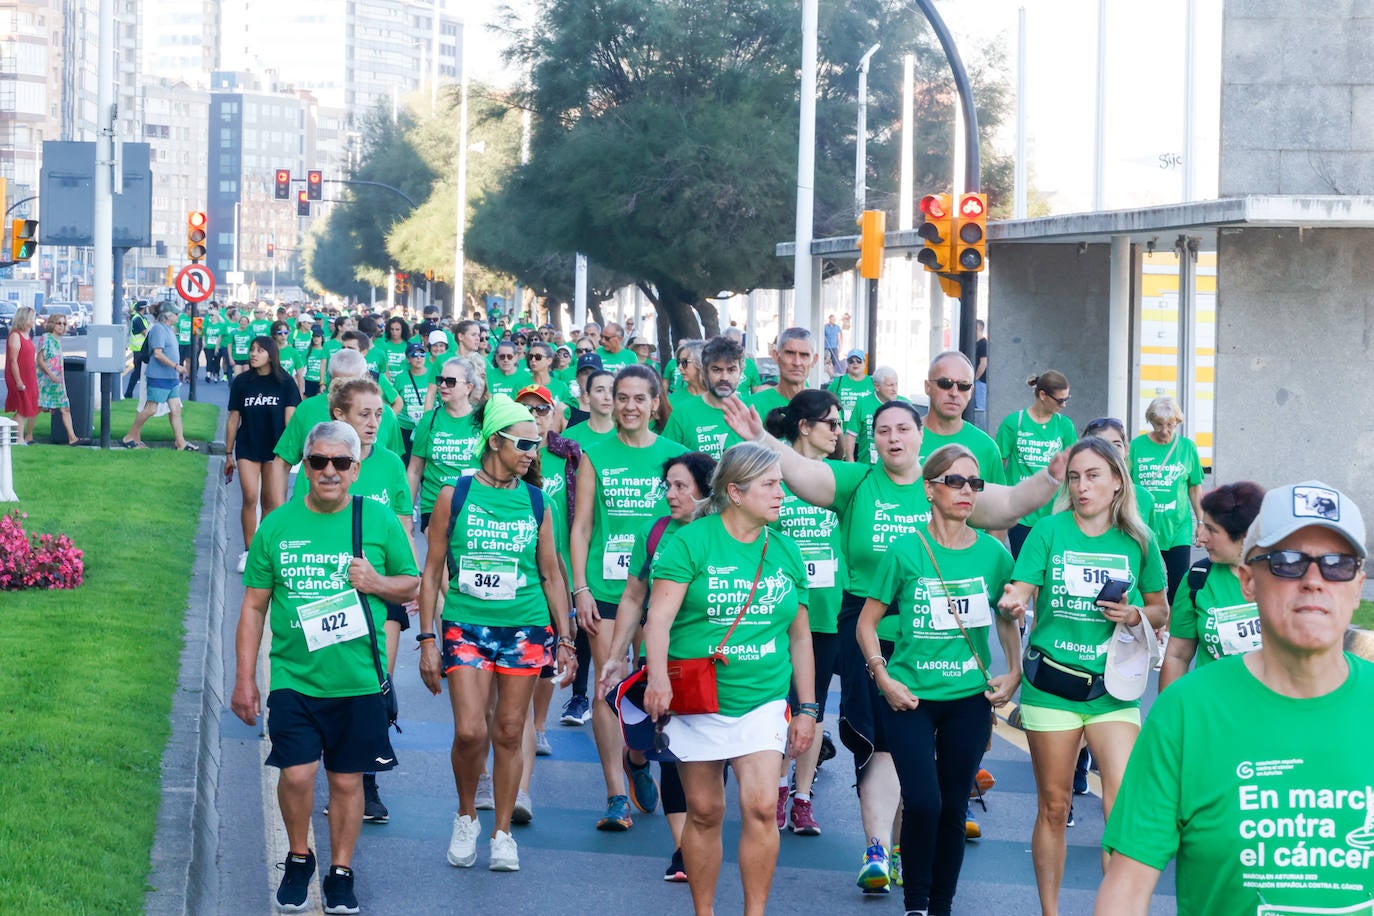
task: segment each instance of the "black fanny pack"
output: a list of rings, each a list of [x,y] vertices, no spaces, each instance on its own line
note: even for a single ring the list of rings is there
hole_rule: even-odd
[[[1033,648],[1028,648],[1023,661],[1023,671],[1028,682],[1037,689],[1071,702],[1086,702],[1108,694],[1103,675],[1095,675],[1058,663]]]

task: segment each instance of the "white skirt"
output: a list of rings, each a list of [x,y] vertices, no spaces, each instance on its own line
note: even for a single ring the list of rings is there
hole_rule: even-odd
[[[762,751],[785,752],[790,711],[784,698],[765,704],[742,716],[736,717],[714,714],[673,715],[663,731],[668,740],[667,755],[681,762],[697,762],[729,760]]]

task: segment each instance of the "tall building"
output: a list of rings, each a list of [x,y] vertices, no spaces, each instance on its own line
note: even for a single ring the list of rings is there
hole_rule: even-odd
[[[183,82],[194,87],[207,87],[210,73],[219,68],[221,0],[198,0],[189,4],[183,0],[142,0],[144,11],[142,22],[142,69],[148,76]]]
[[[144,141],[150,145],[150,163],[153,179],[152,202],[152,248],[131,252],[125,263],[135,271],[137,285],[141,287],[165,285],[167,268],[178,269],[188,263],[185,248],[187,216],[189,212],[206,208],[208,153],[206,139],[208,127],[209,93],[205,88],[193,88],[182,81],[150,80],[144,82],[141,103]]]

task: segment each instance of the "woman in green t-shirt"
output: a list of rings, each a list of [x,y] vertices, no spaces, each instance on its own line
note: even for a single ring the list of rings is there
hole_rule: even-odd
[[[1130,752],[1140,728],[1139,700],[1120,700],[1105,691],[1105,656],[1117,623],[1162,627],[1167,619],[1166,578],[1153,533],[1139,517],[1125,462],[1113,447],[1100,437],[1089,437],[1070,448],[1065,485],[1055,505],[1061,510],[1037,522],[1027,537],[998,608],[1020,618],[1033,601],[1036,611],[1023,670],[1020,708],[1037,783],[1038,811],[1032,839],[1032,853],[1042,911],[1057,913],[1066,850],[1065,831],[1071,804],[1071,787],[1081,739],[1085,737],[1101,774],[1103,810],[1109,815]],[[1103,600],[1099,595],[1115,581],[1126,588],[1119,600]]]
[[[1069,382],[1061,372],[1050,369],[1029,378],[1026,383],[1033,391],[1033,403],[1027,408],[1007,416],[999,426],[995,440],[1004,460],[1006,484],[1012,485],[1046,467],[1055,455],[1072,446],[1078,439],[1072,421],[1062,413],[1070,398]],[[1050,512],[1047,504],[1028,514],[1008,530],[1008,540],[1013,556],[1018,556],[1027,535],[1034,524]]]
[[[1166,396],[1153,399],[1147,407],[1146,418],[1152,429],[1131,441],[1129,448],[1129,464],[1133,478],[1150,492],[1154,500],[1154,510],[1146,520],[1154,532],[1163,555],[1168,577],[1168,597],[1171,602],[1191,563],[1191,548],[1198,543],[1202,513],[1200,501],[1203,470],[1195,443],[1178,431],[1185,417],[1174,399]]]
[[[842,545],[839,519],[834,510],[811,505],[784,486],[784,499],[778,520],[771,527],[791,537],[801,550],[806,567],[809,591],[808,618],[811,631],[816,700],[822,724],[830,684],[837,671],[837,619],[846,579],[841,561]],[[804,389],[783,408],[774,408],[765,419],[765,428],[776,438],[789,444],[793,451],[810,460],[833,459],[840,443],[841,403],[830,390]],[[789,824],[787,810],[789,794],[786,784],[778,785],[777,828],[787,828],[800,836],[817,836],[821,831],[812,813],[811,790],[819,760],[821,742],[816,742],[796,760]],[[788,761],[784,760],[783,778],[787,776]]]
[[[311,337],[309,347],[305,355],[304,385],[303,393],[306,398],[313,397],[321,392],[324,383],[325,373],[325,368],[328,358],[328,352],[324,347],[324,339],[323,330],[320,325],[314,325],[311,330]]]
[[[246,314],[240,314],[237,326],[228,331],[231,360],[233,364],[233,375],[237,376],[248,370],[250,349],[256,335],[252,329],[250,316]]]
[[[406,352],[406,365],[395,377],[395,386],[402,400],[402,409],[398,414],[398,423],[401,429],[404,447],[404,461],[409,461],[415,427],[425,412],[425,398],[430,379],[430,375],[426,367],[426,355],[424,347],[417,343],[409,343]]]
[[[475,808],[478,783],[486,761],[488,737],[493,751],[492,777],[495,800],[495,824],[491,837],[491,870],[519,870],[517,846],[510,832],[522,771],[521,747],[533,692],[542,668],[557,661],[565,687],[577,667],[569,625],[568,593],[557,559],[552,513],[542,496],[536,457],[540,439],[531,413],[505,396],[496,396],[476,412],[482,443],[480,467],[460,492],[446,483],[435,502],[420,593],[420,674],[427,688],[437,695],[446,676],[454,722],[451,760],[459,799],[447,859],[456,868],[474,865],[480,825]],[[440,591],[447,581],[440,632],[433,630]],[[490,731],[487,716],[495,696]]]
[[[728,761],[737,781],[740,816],[739,861],[746,913],[764,912],[778,855],[779,838],[774,819],[776,782],[783,755],[804,753],[814,740],[818,709],[814,701],[806,573],[801,554],[793,540],[768,528],[778,517],[783,497],[781,469],[774,451],[756,443],[743,443],[726,450],[712,478],[712,497],[698,509],[698,518],[657,554],[652,564],[653,585],[645,633],[647,680],[643,709],[656,720],[668,715],[673,699],[668,660],[707,657],[720,650],[730,663],[715,666],[719,712],[673,715],[662,729],[667,753],[676,759],[689,814],[681,840],[686,873],[697,913],[711,913],[721,862],[721,831],[725,812],[724,765]],[[789,719],[787,700],[789,683],[798,695],[800,714]]]
[[[401,375],[405,369],[411,331],[404,318],[397,316],[387,320],[382,338],[375,344],[382,358],[383,371],[389,380],[399,383]]]
[[[614,626],[602,626],[602,622],[614,619],[630,570],[630,559],[644,524],[662,515],[665,506],[661,470],[665,460],[687,451],[683,446],[654,434],[648,424],[657,407],[660,391],[658,376],[646,367],[630,366],[620,371],[613,384],[613,417],[616,433],[585,444],[577,475],[574,519],[570,546],[577,625],[587,631],[597,678],[609,658]],[[608,704],[594,703],[593,726],[606,789],[606,814],[598,820],[598,830],[628,830],[633,824],[629,810],[631,798],[624,788],[622,757],[624,742],[616,715]]]
[[[474,371],[471,360],[454,358],[445,362],[434,379],[441,402],[417,421],[407,472],[412,491],[417,496],[421,513],[421,531],[427,530],[430,516],[440,489],[479,466],[481,441],[480,430],[475,421],[471,396],[474,385]]]
[[[1257,605],[1243,596],[1238,575],[1246,533],[1259,512],[1265,491],[1255,483],[1246,481],[1217,487],[1201,499],[1200,540],[1208,555],[1208,563],[1195,565],[1176,600],[1172,603],[1169,621],[1169,637],[1159,678],[1160,691],[1187,673],[1196,656],[1198,668],[1229,655],[1241,655],[1260,647],[1261,637]]]
[[[994,622],[994,604],[1011,575],[1012,557],[998,540],[967,525],[983,486],[976,457],[963,445],[950,444],[933,451],[923,466],[924,489],[931,508],[931,520],[916,532],[897,541],[885,555],[856,627],[870,677],[885,701],[878,708],[901,787],[904,908],[908,911],[951,913],[964,852],[966,806],[979,764],[991,734],[991,707],[1004,706],[1020,681],[1020,635],[1016,621],[996,613],[995,625],[1010,671],[990,677],[989,631]],[[895,603],[899,625],[889,659],[880,650],[877,626]]]

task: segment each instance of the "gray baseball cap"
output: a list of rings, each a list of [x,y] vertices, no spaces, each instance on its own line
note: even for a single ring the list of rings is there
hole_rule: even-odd
[[[1367,557],[1365,525],[1360,510],[1349,497],[1325,483],[1313,480],[1272,489],[1265,495],[1259,513],[1247,532],[1243,546],[1242,557],[1248,558],[1252,549],[1270,547],[1297,531],[1310,526],[1324,527],[1343,535],[1362,558]]]

